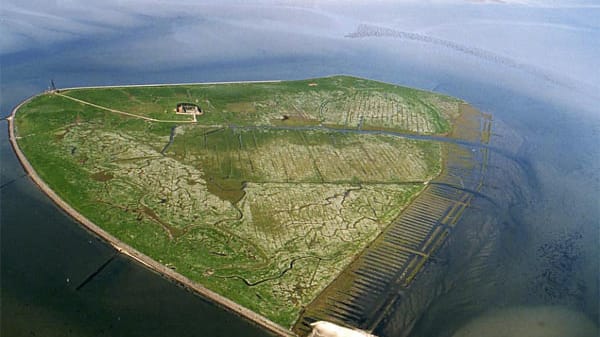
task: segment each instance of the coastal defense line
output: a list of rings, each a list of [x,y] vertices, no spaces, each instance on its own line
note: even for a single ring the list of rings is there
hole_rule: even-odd
[[[417,278],[418,274],[443,244],[459,221],[461,217],[483,185],[488,161],[488,147],[469,148],[449,143],[445,149],[446,167],[440,176],[429,184],[425,189],[398,218],[389,225],[332,283],[328,285],[312,303],[307,306],[294,326],[293,331],[300,336],[307,336],[312,329],[311,324],[316,321],[328,321],[344,326],[352,326],[371,332],[384,318],[391,305],[402,298],[403,294]],[[458,126],[464,129],[470,129],[470,141],[479,142],[486,145],[489,141],[492,123],[491,116],[483,114],[470,114],[470,119],[464,119]]]

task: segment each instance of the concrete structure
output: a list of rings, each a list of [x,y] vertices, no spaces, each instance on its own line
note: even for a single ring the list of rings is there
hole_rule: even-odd
[[[307,337],[378,337],[362,330],[346,328],[327,321],[318,321],[310,324],[313,328],[312,333]]]

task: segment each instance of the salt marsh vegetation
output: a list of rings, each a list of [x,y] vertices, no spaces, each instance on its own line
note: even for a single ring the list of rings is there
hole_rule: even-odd
[[[403,211],[425,186],[441,172],[443,145],[437,142],[380,134],[360,133],[362,129],[391,130],[408,134],[445,135],[451,131],[452,121],[458,116],[461,102],[449,97],[347,76],[337,76],[304,81],[85,89],[75,89],[40,95],[20,109],[16,124],[19,145],[43,180],[78,211],[119,239],[200,284],[289,328],[304,308],[372,241]],[[201,105],[204,114],[194,122],[173,112],[177,103],[183,101]]]

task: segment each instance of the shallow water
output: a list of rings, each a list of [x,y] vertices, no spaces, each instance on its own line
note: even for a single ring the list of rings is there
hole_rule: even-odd
[[[511,307],[500,310],[496,310],[488,312],[481,316],[477,317],[461,328],[452,337],[473,337],[477,336],[502,337],[522,336],[537,337],[591,337],[598,336],[599,331],[594,323],[582,314],[560,306],[541,306],[537,307]]]
[[[325,6],[316,10],[285,7],[266,19],[262,13],[241,19],[243,11],[226,12],[205,9],[210,25],[196,17],[197,12],[180,13],[182,25],[175,25],[161,14],[151,13],[140,19],[142,24],[118,29],[124,34],[114,35],[83,34],[80,39],[61,41],[2,54],[0,112],[5,117],[20,100],[45,89],[50,78],[60,87],[111,84],[279,79],[290,79],[344,73],[442,92],[465,99],[479,109],[494,116],[491,163],[482,198],[476,200],[442,250],[409,291],[411,300],[398,302],[376,331],[380,336],[451,336],[475,327],[486,329],[519,313],[530,322],[543,315],[572,324],[599,325],[599,248],[600,134],[599,97],[593,95],[599,78],[591,56],[597,54],[600,29],[593,19],[597,9],[566,9],[486,5],[434,6],[380,4],[366,11],[362,6]],[[2,335],[86,336],[113,335],[265,336],[264,332],[155,275],[126,258],[118,256],[80,289],[80,284],[116,254],[113,250],[79,227],[49,201],[23,173],[7,142],[5,120],[0,123],[1,249]],[[536,71],[507,66],[436,44],[385,37],[349,39],[343,37],[364,22],[434,36],[466,46],[482,48],[536,67],[562,83],[548,82]],[[165,51],[164,46],[177,43],[190,48],[185,55]],[[303,22],[310,18],[314,25],[304,30]],[[209,46],[202,42],[219,40]],[[575,61],[564,61],[566,54]],[[554,36],[550,43],[544,36]]]
[[[588,126],[574,127],[571,136],[559,141],[551,138],[557,133],[553,125],[548,125],[550,139],[517,131],[503,122],[502,116],[519,113],[558,114],[556,107],[539,102],[532,104],[528,98],[512,93],[505,101],[501,113],[494,113],[495,121],[489,169],[482,192],[488,199],[479,198],[464,216],[445,248],[438,254],[439,260],[429,265],[429,269],[415,283],[411,300],[398,304],[396,309],[376,331],[382,336],[449,336],[471,319],[491,309],[519,305],[564,305],[598,325],[598,226],[596,200],[583,197],[596,195],[597,191],[593,185],[585,185],[575,179],[597,178],[597,173],[588,171],[579,161],[580,174],[575,178],[571,160],[579,157],[573,152],[579,152],[580,160],[585,160],[582,149],[587,147],[588,156],[593,156],[593,142],[578,136],[576,130],[585,130]],[[547,157],[562,157],[565,161],[556,158],[553,163]],[[551,143],[553,150],[543,149]],[[564,122],[565,131],[571,126]],[[480,87],[481,92],[486,93],[485,87]]]

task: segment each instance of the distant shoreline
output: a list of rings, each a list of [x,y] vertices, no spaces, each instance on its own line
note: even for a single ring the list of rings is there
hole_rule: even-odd
[[[86,229],[107,242],[120,253],[128,256],[155,272],[186,289],[200,295],[218,305],[281,337],[296,337],[296,334],[261,315],[234,302],[208,289],[147,256],[113,236],[92,222],[59,197],[39,176],[18,146],[15,130],[14,119],[19,109],[34,98],[45,93],[41,93],[27,98],[18,104],[5,119],[8,121],[9,141],[19,161],[27,174],[40,190],[45,194],[58,206]],[[162,84],[90,87],[62,88],[58,90],[67,90],[95,88],[140,87],[183,85],[196,85],[190,82],[185,84]],[[198,84],[254,83],[272,83],[281,81],[248,81],[246,82],[227,82],[195,83]]]

